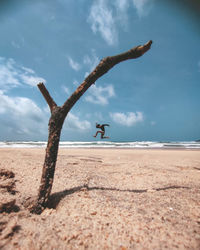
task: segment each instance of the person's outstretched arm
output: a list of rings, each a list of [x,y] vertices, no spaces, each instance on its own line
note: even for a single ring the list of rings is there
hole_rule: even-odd
[[[102,126],[111,126],[108,124],[102,124]]]

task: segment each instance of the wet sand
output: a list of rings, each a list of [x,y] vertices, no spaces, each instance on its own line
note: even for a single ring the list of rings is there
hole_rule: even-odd
[[[0,148],[0,249],[9,249],[122,249],[200,249],[200,150],[166,150],[108,149],[60,149],[59,152],[53,187],[49,207],[40,215],[31,214],[28,209],[28,205],[36,195],[39,187],[45,153],[45,149],[17,149]]]

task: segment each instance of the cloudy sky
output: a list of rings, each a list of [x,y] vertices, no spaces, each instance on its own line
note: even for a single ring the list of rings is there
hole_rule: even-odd
[[[27,0],[1,0],[0,6],[0,141],[11,140],[47,140],[48,130],[49,109],[37,86],[38,82],[43,82],[58,105],[62,105],[84,79],[94,68],[103,57],[110,56],[123,52],[137,45],[144,44],[149,40],[153,40],[152,49],[136,60],[130,60],[119,64],[96,82],[82,97],[75,105],[67,117],[62,132],[61,140],[70,140],[87,141],[96,140],[91,136],[96,132],[95,123],[109,123],[110,127],[106,131],[113,141],[155,140],[160,141],[193,140],[200,139],[200,21],[198,9],[188,3],[196,1],[183,0],[184,4],[178,4],[179,1],[139,0],[38,0],[33,1]]]

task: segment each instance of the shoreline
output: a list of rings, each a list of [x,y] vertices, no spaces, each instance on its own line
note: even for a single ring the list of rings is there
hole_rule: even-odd
[[[59,148],[80,148],[78,149],[86,148],[93,149],[97,148],[104,149],[195,149],[200,150],[200,142],[193,141],[171,142],[143,141],[122,142],[102,141],[89,141],[85,142],[77,141],[61,141],[59,144]],[[19,141],[15,142],[0,142],[0,148],[46,148],[47,146],[47,142],[45,141],[39,141],[35,142],[31,141]]]
[[[162,150],[168,149],[177,150],[175,149],[182,150],[195,150],[200,151],[200,148],[186,148],[179,146],[181,147],[111,147],[113,146],[109,147],[109,146],[104,147],[98,146],[100,147],[84,146],[74,146],[76,147],[70,146],[59,146],[59,149],[119,149],[136,150],[147,150],[151,149]],[[0,145],[0,150],[3,149],[46,149],[47,145],[43,146],[9,146],[1,147]]]
[[[141,150],[156,150],[167,151],[169,150],[174,151],[178,150],[179,151],[183,150],[184,151],[200,151],[200,148],[169,148],[159,148],[161,147],[155,148],[135,148],[117,147],[59,147],[58,151],[61,150],[88,150],[92,149],[93,150],[136,150],[134,151]],[[46,150],[46,146],[44,147],[0,147],[0,151],[5,149],[12,150],[24,150],[22,149],[29,150],[38,150],[36,149]]]

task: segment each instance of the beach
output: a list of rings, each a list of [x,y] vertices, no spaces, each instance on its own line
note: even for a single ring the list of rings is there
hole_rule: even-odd
[[[0,176],[1,180],[0,189],[1,194],[0,203],[0,249],[115,249],[200,249],[200,149],[136,149],[82,148],[63,148],[59,149],[54,181],[49,206],[40,215],[30,214],[29,209],[30,205],[37,195],[40,181],[45,153],[45,148],[0,148]]]

